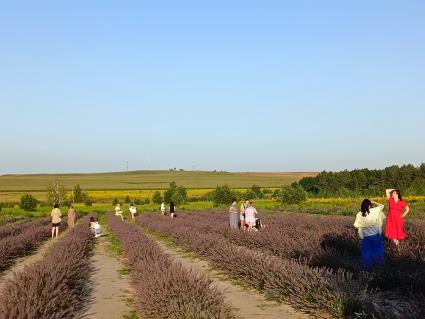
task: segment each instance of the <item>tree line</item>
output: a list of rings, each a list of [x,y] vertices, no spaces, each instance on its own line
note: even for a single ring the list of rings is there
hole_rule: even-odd
[[[349,171],[331,172],[323,171],[315,177],[304,177],[298,182],[306,192],[315,197],[344,197],[367,196],[379,196],[384,194],[386,188],[399,188],[404,195],[425,195],[425,163],[417,167],[409,164],[401,166],[394,165],[381,169],[357,169]]]

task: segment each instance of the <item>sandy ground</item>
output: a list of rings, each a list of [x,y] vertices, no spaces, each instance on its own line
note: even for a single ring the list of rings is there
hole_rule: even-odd
[[[186,267],[205,274],[211,278],[215,287],[224,294],[225,300],[236,312],[240,318],[249,319],[280,319],[313,318],[296,310],[289,305],[274,302],[267,300],[255,290],[250,290],[234,284],[217,271],[211,268],[207,262],[198,258],[189,257],[185,252],[171,247],[160,241],[156,241],[165,252],[181,263]]]
[[[131,297],[131,290],[128,276],[124,275],[120,275],[119,271],[123,268],[123,264],[116,258],[111,256],[107,251],[108,239],[105,237],[99,237],[96,246],[92,260],[94,271],[92,275],[93,289],[91,296],[91,301],[80,318],[93,319],[118,319],[122,317],[131,310],[126,300]]]

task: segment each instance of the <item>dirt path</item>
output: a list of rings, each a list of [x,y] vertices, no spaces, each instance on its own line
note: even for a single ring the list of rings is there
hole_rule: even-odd
[[[126,301],[131,297],[130,283],[127,275],[120,275],[120,271],[124,268],[122,264],[117,258],[111,256],[107,251],[108,240],[107,237],[99,237],[92,260],[94,271],[92,276],[93,286],[93,291],[91,295],[91,301],[81,317],[87,319],[106,319],[104,318],[119,319],[132,310]]]
[[[267,300],[255,290],[247,289],[234,284],[230,281],[221,273],[211,268],[207,262],[198,258],[191,257],[182,250],[151,237],[151,238],[157,242],[164,251],[178,261],[184,266],[203,273],[211,278],[215,287],[224,294],[225,301],[234,308],[236,312],[241,318],[248,319],[282,319],[311,318],[311,317],[296,310],[289,305],[275,302]]]
[[[66,231],[62,231],[59,235],[58,239],[49,239],[39,246],[32,255],[21,257],[15,260],[14,265],[10,269],[6,270],[0,274],[0,291],[7,279],[12,279],[15,274],[24,270],[25,266],[31,265],[39,261],[44,258],[44,257],[55,243],[57,243],[66,233]]]

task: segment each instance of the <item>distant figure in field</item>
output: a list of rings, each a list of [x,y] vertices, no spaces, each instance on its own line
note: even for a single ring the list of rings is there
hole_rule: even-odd
[[[136,215],[137,215],[137,210],[136,206],[132,203],[131,205],[130,203],[129,211],[132,217],[132,220],[134,220]]]
[[[120,216],[122,220],[124,220],[123,216],[123,212],[122,212],[120,203],[118,203],[115,208],[115,214],[116,216]]]
[[[245,230],[246,229],[245,218],[245,211],[249,204],[249,200],[247,199],[245,199],[244,203],[243,201],[240,207],[240,228],[241,230]]]
[[[361,247],[361,254],[363,267],[368,270],[373,266],[381,266],[384,261],[384,245],[382,235],[382,231],[383,223],[386,217],[384,213],[383,214],[384,205],[371,201],[365,198],[361,204],[361,210],[357,213],[354,225],[358,230],[359,236],[362,240]]]
[[[171,202],[169,206],[170,212],[170,217],[173,218],[175,217],[175,206],[174,202]]]
[[[162,202],[160,208],[161,214],[164,215],[165,215],[166,211],[165,213],[165,204],[166,203]]]
[[[237,206],[237,201],[234,197],[232,200],[232,203],[229,209],[229,224],[231,229],[238,229],[239,227],[238,222],[239,224],[239,216]]]
[[[251,201],[249,201],[248,204],[247,208],[245,210],[245,223],[248,231],[252,231],[256,224],[257,211],[256,210],[253,206]]]
[[[59,208],[59,206],[58,204],[54,204],[54,207],[51,212],[52,222],[52,237],[53,239],[55,234],[56,239],[58,236],[60,223],[62,214]]]
[[[91,230],[93,234],[96,238],[102,236],[102,228],[100,224],[96,221],[94,217],[90,217],[90,230]]]
[[[75,222],[76,212],[73,206],[74,205],[70,205],[67,213],[68,219],[68,226],[71,230],[75,225]]]
[[[408,205],[403,201],[400,191],[397,189],[386,189],[386,195],[389,202],[389,209],[387,219],[385,234],[386,237],[391,240],[395,243],[398,248],[399,244],[399,241],[405,239],[406,235],[403,228],[404,224],[404,217],[409,213],[410,209]]]

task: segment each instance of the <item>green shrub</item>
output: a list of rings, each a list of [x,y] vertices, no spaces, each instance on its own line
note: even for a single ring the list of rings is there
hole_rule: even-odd
[[[281,189],[280,194],[280,201],[284,204],[290,205],[293,204],[299,204],[307,200],[307,194],[300,184],[295,182],[288,186],[285,186]]]
[[[164,192],[164,201],[168,203],[172,201],[176,204],[181,204],[186,202],[187,200],[187,193],[186,188],[182,186],[177,186],[176,182],[171,182],[168,189]]]
[[[129,195],[128,194],[125,198],[125,201],[124,202],[128,204],[131,203],[131,199]]]
[[[212,200],[215,205],[224,204],[229,204],[232,202],[233,198],[237,198],[237,195],[235,191],[231,189],[228,185],[224,185],[220,186],[217,186],[212,192]]]
[[[20,208],[26,211],[35,211],[37,207],[38,201],[35,197],[29,194],[26,194],[21,197],[20,206]]]
[[[163,197],[159,191],[156,191],[153,195],[152,202],[153,200],[153,203],[157,204],[161,204],[163,201]]]
[[[93,205],[93,202],[91,198],[87,198],[85,201],[85,206],[89,207]]]
[[[115,206],[119,203],[119,200],[116,198],[114,198],[112,202],[112,205]]]

